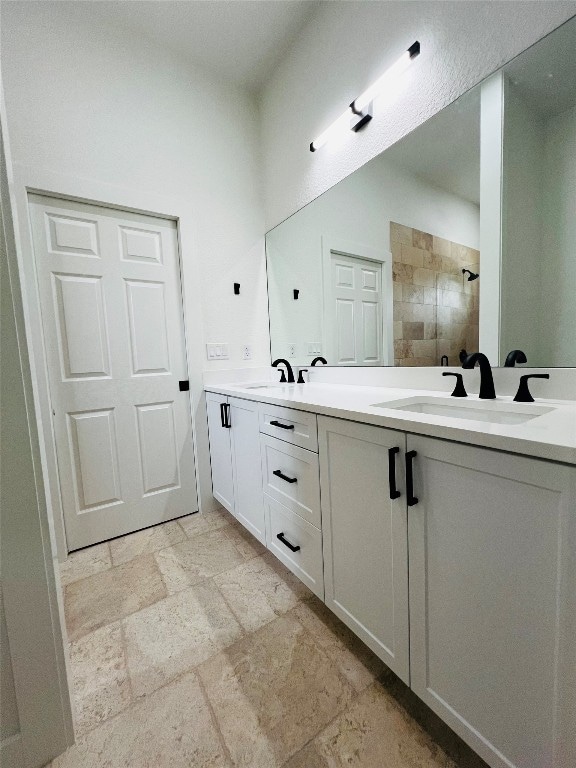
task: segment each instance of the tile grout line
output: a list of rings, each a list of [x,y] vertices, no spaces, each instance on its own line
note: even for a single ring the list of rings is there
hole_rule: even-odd
[[[197,667],[196,667],[193,673],[197,680],[208,709],[217,734],[225,755],[228,761],[230,766],[234,766],[234,762],[225,740],[215,711],[211,700]]]
[[[120,626],[122,650],[123,651],[126,674],[127,677],[130,695],[130,705],[126,709],[130,708],[135,703],[136,699],[133,688],[128,657],[128,650],[126,640],[125,627],[123,617],[120,621]]]

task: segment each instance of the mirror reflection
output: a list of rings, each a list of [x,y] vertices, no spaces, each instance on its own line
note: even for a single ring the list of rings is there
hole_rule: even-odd
[[[462,351],[486,351],[494,364],[503,364],[511,349],[523,349],[531,366],[576,365],[576,110],[576,21],[570,21],[413,132],[268,233],[266,240],[272,358],[286,357],[295,365],[309,365],[316,356],[323,356],[330,365],[459,365]]]

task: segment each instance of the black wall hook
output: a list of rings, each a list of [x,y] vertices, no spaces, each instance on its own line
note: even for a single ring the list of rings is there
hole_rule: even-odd
[[[294,300],[297,300],[299,298],[299,294],[300,290],[298,289],[293,289],[293,296]]]
[[[240,293],[240,283],[235,282],[234,285],[234,293],[235,295],[239,295]]]

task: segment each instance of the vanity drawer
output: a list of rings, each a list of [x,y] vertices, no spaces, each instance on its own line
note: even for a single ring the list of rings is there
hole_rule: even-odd
[[[320,530],[301,518],[281,504],[265,494],[264,499],[268,549],[291,571],[323,601],[324,597],[322,538]]]
[[[320,528],[321,515],[320,510],[319,471],[318,455],[314,453],[261,433],[260,437],[261,447],[263,486],[264,492],[313,525]]]
[[[318,453],[317,420],[316,414],[267,404],[260,403],[260,431],[264,433],[315,452]]]

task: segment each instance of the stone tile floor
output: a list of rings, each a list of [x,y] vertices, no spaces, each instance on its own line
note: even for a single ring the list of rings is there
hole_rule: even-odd
[[[70,651],[71,685],[76,712],[77,744],[51,763],[52,768],[277,768],[479,768],[486,765],[437,719],[311,592],[224,511],[182,518],[74,553],[61,568]]]

